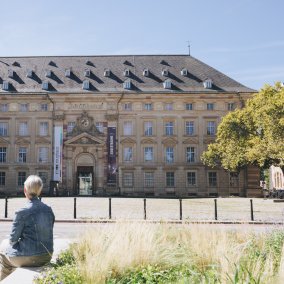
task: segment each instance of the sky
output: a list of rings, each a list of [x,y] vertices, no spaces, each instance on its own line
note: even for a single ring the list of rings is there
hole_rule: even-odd
[[[0,57],[11,56],[86,55],[188,54],[190,45],[190,54],[239,82],[247,86],[258,90],[266,84],[273,84],[277,81],[284,82],[284,0],[99,0],[0,0]]]

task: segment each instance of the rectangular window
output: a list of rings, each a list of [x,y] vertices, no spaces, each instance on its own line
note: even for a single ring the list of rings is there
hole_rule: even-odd
[[[129,172],[125,172],[124,174],[123,172],[123,183],[124,187],[133,187],[133,173]]]
[[[152,161],[153,161],[153,147],[145,147],[144,150],[144,160],[145,162]]]
[[[185,128],[185,134],[188,135],[194,135],[194,121],[186,121]]]
[[[227,107],[228,111],[232,111],[235,110],[235,103],[228,103]]]
[[[131,121],[126,121],[125,123],[124,121],[123,128],[123,134],[127,136],[132,135],[133,133],[133,125]]]
[[[123,110],[127,111],[131,111],[132,109],[132,103],[127,102],[129,103],[124,103],[123,106]]]
[[[26,122],[20,122],[19,125],[19,135],[22,136],[28,136],[28,123]]]
[[[48,134],[48,122],[40,122],[39,127],[39,135],[42,136],[47,136]]]
[[[207,124],[207,135],[214,136],[216,133],[216,122],[214,121],[208,121]]]
[[[43,188],[47,188],[48,186],[48,172],[38,172],[38,175],[41,179],[43,183]]]
[[[144,175],[144,187],[148,188],[150,187],[154,187],[154,173],[152,172],[145,172]]]
[[[23,112],[27,112],[28,110],[28,104],[20,104],[20,111]]]
[[[207,110],[211,110],[210,111],[214,110],[214,103],[207,103]]]
[[[18,186],[24,186],[24,183],[26,179],[26,172],[18,172]]]
[[[41,104],[40,105],[40,110],[43,111],[48,111],[48,104],[47,103],[43,103]]]
[[[26,163],[27,159],[27,148],[25,147],[19,147],[18,158],[18,162],[21,163]]]
[[[208,185],[211,187],[216,187],[217,185],[217,173],[215,172],[208,172]]]
[[[124,154],[123,158],[124,156],[124,161],[127,162],[131,162],[133,158],[133,148],[131,147],[124,147]]]
[[[166,172],[166,187],[174,187],[175,185],[175,177],[174,172]]]
[[[0,104],[0,112],[8,112],[9,109],[8,104]]]
[[[174,135],[174,122],[170,121],[172,122],[166,122],[165,125],[165,134],[166,136],[170,136]]]
[[[174,161],[174,148],[172,147],[166,147],[165,159],[166,163],[173,163]]]
[[[144,135],[147,136],[152,136],[153,134],[153,125],[152,121],[148,121],[144,122]]]
[[[0,122],[0,136],[8,136],[8,123],[6,122]]]
[[[195,147],[187,147],[186,150],[186,159],[187,163],[191,163],[195,162]]]
[[[144,109],[148,111],[154,110],[153,109],[153,107],[152,103],[145,103],[144,105]]]
[[[5,186],[6,182],[6,173],[4,172],[0,172],[0,186]]]
[[[5,147],[0,147],[0,163],[5,163],[6,162],[7,152],[7,148]]]
[[[67,127],[67,133],[70,134],[71,134],[76,124],[73,120],[72,122],[68,122]]]
[[[169,111],[173,110],[173,103],[166,103],[165,106],[165,110]]]
[[[190,186],[196,186],[196,172],[187,172],[187,185]]]
[[[39,147],[38,152],[38,162],[41,163],[48,163],[48,147]]]
[[[188,110],[193,110],[193,104],[191,103],[186,103],[185,105],[185,109]]]
[[[97,130],[101,133],[104,133],[104,123],[102,122],[96,122],[96,126]]]

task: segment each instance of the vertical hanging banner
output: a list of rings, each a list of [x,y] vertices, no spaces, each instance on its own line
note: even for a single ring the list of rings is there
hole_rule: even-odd
[[[111,183],[114,184],[116,183],[116,174],[117,169],[116,160],[116,127],[108,127],[107,147],[108,149],[108,166],[107,183]]]
[[[56,181],[62,181],[62,153],[63,133],[63,127],[61,126],[55,126],[54,129],[54,147],[53,151],[54,155],[54,169],[53,180]]]

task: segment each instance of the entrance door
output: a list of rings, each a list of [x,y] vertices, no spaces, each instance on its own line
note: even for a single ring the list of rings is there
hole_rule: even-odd
[[[93,178],[93,167],[83,167],[81,166],[77,168],[77,175],[78,193],[80,195],[92,195],[93,189],[93,183],[94,185]]]

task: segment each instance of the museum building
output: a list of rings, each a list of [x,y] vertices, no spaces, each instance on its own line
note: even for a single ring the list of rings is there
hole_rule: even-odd
[[[24,181],[31,174],[38,174],[44,181],[44,194],[73,195],[103,195],[170,196],[186,197],[195,196],[256,196],[259,192],[259,169],[250,166],[239,173],[231,173],[218,168],[211,168],[204,166],[200,158],[201,154],[216,137],[217,127],[223,116],[237,108],[241,108],[247,99],[253,95],[256,91],[245,86],[189,55],[124,55],[122,56],[72,56],[0,57],[0,194],[11,195],[22,194]]]

